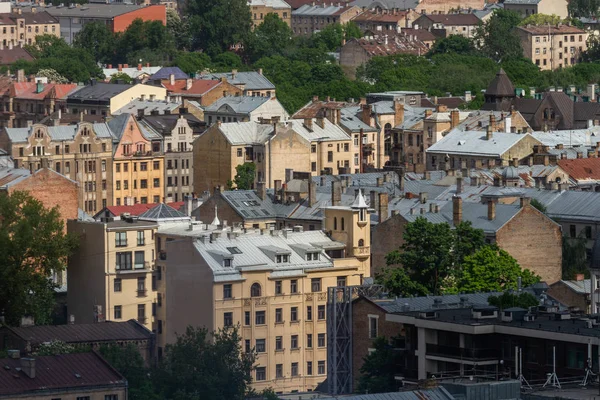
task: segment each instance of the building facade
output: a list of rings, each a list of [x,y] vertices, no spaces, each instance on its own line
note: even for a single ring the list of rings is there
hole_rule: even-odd
[[[520,38],[524,53],[524,57],[528,58],[542,70],[554,70],[568,67],[580,63],[583,52],[587,51],[587,41],[589,33],[574,26],[558,24],[557,26],[525,26],[516,28],[516,32]]]
[[[41,35],[50,35],[60,37],[60,26],[58,20],[46,12],[33,7],[30,12],[22,12],[21,8],[16,7],[13,13],[1,14],[0,19],[0,41],[3,46],[18,46],[34,44],[36,36]]]
[[[249,3],[251,9],[253,26],[255,27],[259,25],[263,22],[267,14],[276,14],[281,20],[285,22],[291,27],[291,17],[292,11],[291,6],[282,0],[251,0]]]
[[[338,5],[325,3],[321,5],[306,4],[297,9],[292,12],[292,29],[295,35],[303,35],[308,36],[321,30],[327,26],[335,23],[344,24],[361,14],[362,10],[358,7],[338,3]]]
[[[504,9],[519,13],[524,18],[536,14],[557,15],[562,19],[568,18],[568,0],[506,0],[504,3]]]

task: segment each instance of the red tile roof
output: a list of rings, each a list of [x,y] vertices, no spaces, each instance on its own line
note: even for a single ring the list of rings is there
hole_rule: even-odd
[[[340,109],[354,105],[353,103],[332,101],[313,101],[302,108],[295,113],[292,118],[295,119],[316,118],[319,112],[323,109]]]
[[[205,94],[219,85],[222,82],[218,80],[194,80],[190,89],[186,89],[187,81],[185,80],[177,80],[173,86],[168,80],[163,80],[161,83],[168,91],[175,94],[190,95],[196,95],[200,96]]]
[[[579,180],[600,180],[600,158],[583,158],[579,159],[561,159],[556,162],[572,179]]]
[[[423,16],[429,19],[435,23],[439,23],[447,26],[451,26],[458,25],[456,26],[469,25],[478,25],[480,22],[479,18],[473,14],[430,14]]]
[[[41,92],[37,93],[37,84],[34,82],[18,82],[13,84],[15,97],[21,99],[26,99],[41,100],[50,97],[60,99],[64,98],[78,86],[77,84],[43,84],[43,88]]]
[[[139,204],[139,203],[134,205],[112,206],[108,206],[95,215],[102,216],[104,211],[107,210],[114,216],[119,216],[124,213],[129,213],[133,216],[138,216],[161,203]],[[167,205],[177,210],[178,210],[184,205],[184,201],[167,203]]]
[[[371,56],[382,56],[398,54],[411,54],[420,55],[425,54],[429,50],[424,43],[419,40],[410,40],[410,38],[404,35],[400,34],[401,35],[389,36],[386,44],[386,38],[362,39],[353,39],[347,42],[346,46],[353,41],[356,40],[360,46]]]
[[[107,387],[122,388],[126,387],[126,380],[101,357],[94,352],[84,353],[67,354],[55,356],[37,356],[35,360],[36,378],[30,378],[22,371],[16,369],[21,367],[21,359],[0,359],[0,395],[24,395],[42,391],[46,394],[62,390],[66,390],[71,393],[96,387]]]
[[[548,35],[548,33],[553,34],[582,34],[587,32],[583,30],[574,26],[566,25],[561,24],[559,27],[554,25],[550,26],[545,25],[537,26],[521,26],[517,28],[527,32],[536,35]]]
[[[6,47],[0,51],[0,65],[10,65],[14,63],[19,60],[33,61],[33,57],[28,51],[23,48],[18,46],[11,48]]]

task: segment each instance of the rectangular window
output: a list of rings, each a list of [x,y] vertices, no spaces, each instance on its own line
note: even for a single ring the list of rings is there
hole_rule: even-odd
[[[115,246],[118,247],[126,247],[127,245],[127,233],[125,232],[116,232],[115,237]]]
[[[225,312],[224,315],[224,326],[228,327],[233,325],[233,313],[231,312]]]
[[[245,316],[244,323],[246,326],[250,326],[251,324],[251,316],[250,311],[245,311]]]
[[[116,255],[116,270],[131,270],[132,268],[132,253],[130,252],[117,252]]]
[[[318,319],[320,320],[324,320],[325,318],[325,305],[319,305],[318,308]]]
[[[223,297],[224,299],[228,299],[232,298],[232,285],[230,284],[224,284],[223,287]]]
[[[575,238],[576,236],[576,225],[570,225],[570,236],[571,238]]]
[[[337,277],[337,286],[340,287],[345,287],[346,285],[347,280],[345,276],[341,276]]]
[[[328,151],[328,162],[333,162],[333,151]]]
[[[298,335],[292,335],[291,338],[291,349],[298,349]]]
[[[155,170],[159,170],[160,168],[160,161],[153,161],[153,169]]]
[[[321,278],[312,278],[311,281],[311,291],[314,292],[320,292],[321,290]]]
[[[255,316],[255,324],[258,325],[264,325],[265,323],[265,311],[256,311]]]
[[[307,306],[306,319],[308,321],[312,321],[312,306]]]
[[[266,351],[266,339],[256,339],[256,352],[259,353],[265,353]]]
[[[311,162],[311,170],[312,172],[316,172],[317,170],[317,163],[315,162]]]
[[[143,324],[146,320],[145,308],[145,304],[138,304],[138,321]]]
[[[137,231],[137,244],[138,246],[142,246],[145,245],[145,238],[144,231]]]
[[[280,379],[283,378],[283,364],[276,364],[276,379]]]
[[[143,269],[145,266],[145,252],[143,251],[136,251],[135,254],[135,269]]]
[[[378,337],[378,318],[371,316],[369,316],[369,338],[373,339]]]
[[[116,278],[114,281],[114,292],[121,292],[122,288],[122,282],[120,278]]]
[[[282,281],[278,280],[280,281],[275,281],[275,294],[277,295],[281,295],[282,293]]]
[[[158,178],[154,178],[153,181],[153,187],[156,188],[160,187],[160,179]]]
[[[275,323],[282,323],[283,321],[283,313],[282,308],[277,308],[275,311]]]
[[[282,336],[277,336],[275,340],[275,349],[276,351],[280,351],[283,350],[283,341]]]
[[[122,306],[120,305],[115,305],[114,308],[114,319],[121,319],[122,317]]]
[[[298,320],[298,308],[296,307],[292,307],[291,309],[290,320],[293,322],[297,322]]]
[[[312,369],[313,367],[312,361],[307,361],[307,367],[306,374],[310,376],[310,375],[314,374],[313,373]]]
[[[148,166],[147,162],[141,162],[140,165],[140,171],[146,171],[148,170]]]
[[[297,362],[293,362],[291,365],[291,373],[292,377],[294,377],[298,376],[298,364]]]
[[[140,182],[140,188],[142,189],[146,189],[147,187],[147,180],[145,179],[141,179]]]
[[[146,292],[145,283],[146,278],[145,277],[141,277],[137,279],[137,289],[138,293],[141,292]]]
[[[325,333],[319,333],[318,336],[318,347],[325,347],[326,343],[325,342]]]
[[[318,361],[318,374],[320,375],[324,375],[325,373],[325,362],[323,359],[322,361]]]
[[[592,237],[592,227],[590,226],[586,226],[585,229],[585,235],[587,239],[591,239]]]
[[[266,380],[266,367],[257,367],[256,370],[256,381],[262,381]]]
[[[246,339],[245,342],[245,352],[247,353],[251,352],[251,344],[250,340]]]
[[[298,292],[298,284],[297,280],[291,280],[290,283],[290,293],[294,294]]]
[[[307,338],[306,345],[307,348],[312,348],[312,343],[313,335],[311,334],[307,334]]]

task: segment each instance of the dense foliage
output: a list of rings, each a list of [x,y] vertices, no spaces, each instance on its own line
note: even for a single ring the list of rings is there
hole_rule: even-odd
[[[373,341],[372,348],[375,350],[371,352],[363,359],[363,364],[361,367],[357,390],[358,393],[381,393],[398,391],[399,384],[395,377],[397,367],[401,362],[401,353],[393,350],[393,348],[384,337],[379,337]]]
[[[64,224],[60,216],[58,208],[46,209],[41,202],[24,192],[0,195],[0,277],[0,311],[8,325],[18,326],[23,316],[32,316],[37,325],[49,324],[54,305],[54,290],[57,286],[48,278],[55,272],[59,272],[65,269],[67,258],[76,247],[76,238],[65,234]]]
[[[509,291],[505,291],[502,295],[498,296],[489,296],[488,301],[489,305],[495,306],[501,309],[516,307],[527,309],[531,307],[535,306],[539,304],[539,302],[535,296],[531,294],[526,292],[514,293]]]
[[[230,180],[227,182],[228,190],[236,189],[241,190],[248,190],[252,189],[255,177],[256,165],[252,162],[245,162],[247,163],[240,164],[236,166],[236,174],[233,181]]]

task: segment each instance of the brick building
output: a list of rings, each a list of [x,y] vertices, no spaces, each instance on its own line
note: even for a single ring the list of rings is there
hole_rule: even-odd
[[[174,101],[181,102],[185,100],[198,102],[202,106],[209,106],[219,99],[226,96],[242,96],[244,91],[238,87],[228,82],[226,76],[216,80],[210,80],[206,79],[194,80],[190,78],[183,80],[175,80],[175,75],[171,75],[170,79],[161,81],[162,86],[167,89],[167,93]]]
[[[470,13],[460,14],[433,14],[423,15],[414,21],[413,27],[419,29],[425,29],[430,31],[439,37],[446,37],[452,35],[460,35],[469,38],[474,37],[476,29],[477,29],[481,21],[474,14]]]
[[[593,311],[591,305],[591,279],[585,279],[583,274],[577,274],[574,280],[560,280],[551,285],[548,290],[548,294],[575,311],[580,311],[584,313],[592,313]]]
[[[328,25],[335,24],[345,24],[357,16],[362,12],[360,8],[355,6],[350,6],[338,3],[338,5],[325,3],[321,5],[306,4],[297,9],[292,12],[292,29],[295,35],[303,35],[307,36],[319,31]]]

